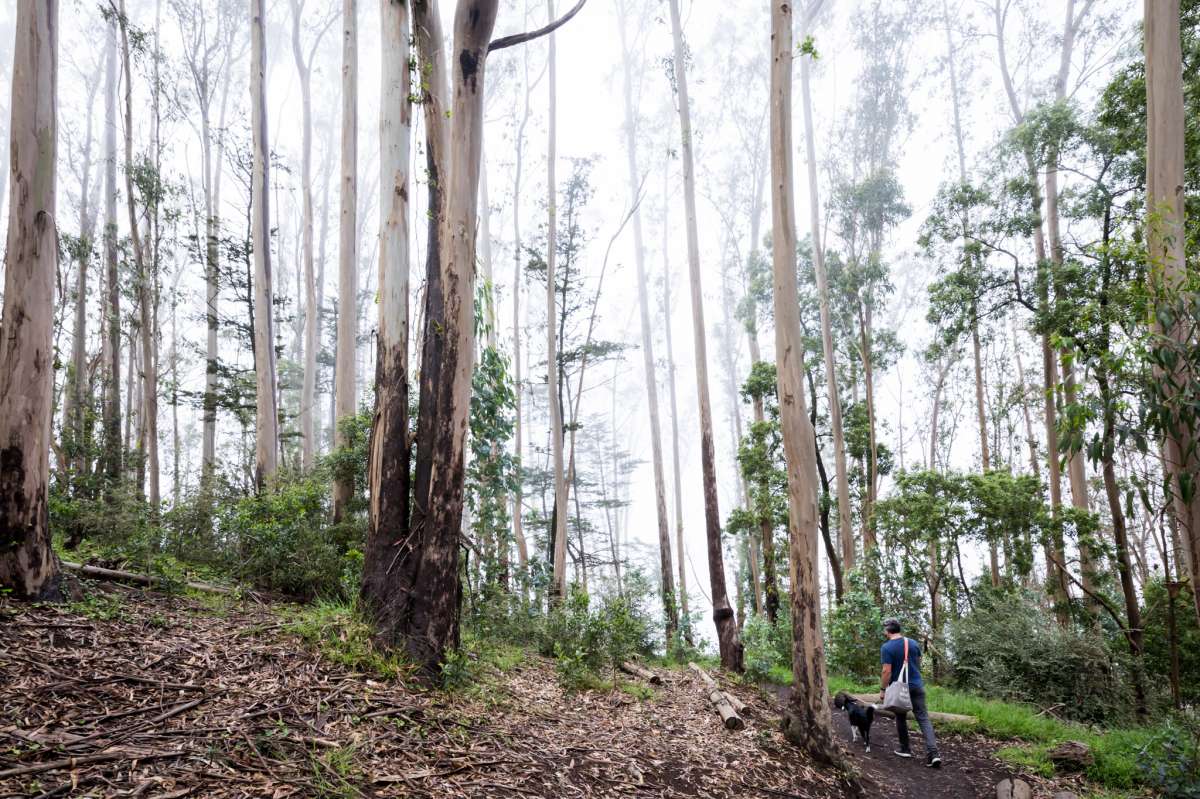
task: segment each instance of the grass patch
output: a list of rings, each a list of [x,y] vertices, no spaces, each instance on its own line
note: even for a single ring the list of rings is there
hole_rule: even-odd
[[[93,620],[108,621],[123,619],[124,614],[124,606],[119,596],[106,593],[90,593],[81,600],[69,603],[67,607],[73,612]]]
[[[371,641],[370,629],[349,604],[321,601],[311,605],[280,610],[284,617],[284,629],[298,637],[328,660],[355,670],[391,679],[404,677],[411,669],[404,661],[394,656],[380,652]]]
[[[641,683],[630,681],[620,681],[618,685],[619,690],[628,695],[641,702],[646,702],[650,701],[655,697],[656,693],[653,687]]]

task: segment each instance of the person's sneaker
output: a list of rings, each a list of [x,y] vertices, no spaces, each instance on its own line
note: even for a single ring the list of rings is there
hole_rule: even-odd
[[[893,755],[903,758],[912,758],[912,753],[908,751],[899,750],[895,750]]]
[[[931,768],[937,769],[941,768],[942,760],[939,753],[934,752],[928,755],[926,765]]]

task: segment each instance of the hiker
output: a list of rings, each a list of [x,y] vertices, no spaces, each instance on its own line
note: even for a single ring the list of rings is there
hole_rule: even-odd
[[[900,622],[895,617],[885,620],[884,629],[888,640],[881,646],[881,662],[882,666],[880,700],[882,704],[888,687],[898,680],[907,679],[912,710],[924,737],[926,748],[926,765],[932,768],[940,768],[942,762],[933,730],[928,716],[924,687],[919,668],[921,649],[916,642],[903,636]],[[907,712],[896,711],[896,723],[900,748],[893,753],[902,758],[912,758],[907,725]],[[907,670],[903,670],[907,653]]]

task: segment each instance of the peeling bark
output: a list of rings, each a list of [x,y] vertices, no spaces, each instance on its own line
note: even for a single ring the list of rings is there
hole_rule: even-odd
[[[57,61],[59,3],[55,0],[19,0],[17,11],[10,129],[9,216],[4,282],[4,301],[0,322],[0,584],[21,599],[59,599],[60,564],[50,544],[48,497],[53,381],[53,317],[58,250],[56,216]]]

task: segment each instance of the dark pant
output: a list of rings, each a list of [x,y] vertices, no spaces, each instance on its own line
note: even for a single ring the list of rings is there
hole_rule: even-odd
[[[909,690],[914,715],[922,732],[927,754],[938,754],[937,743],[927,711],[925,692],[923,688],[911,684]],[[896,713],[896,722],[900,748],[904,752],[910,752],[909,731],[907,725],[907,713]]]

